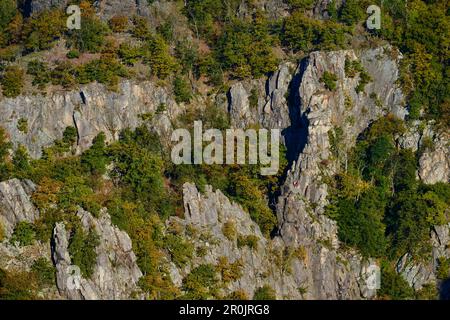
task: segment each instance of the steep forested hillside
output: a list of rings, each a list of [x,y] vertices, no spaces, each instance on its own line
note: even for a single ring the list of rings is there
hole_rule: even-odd
[[[79,0],[0,0],[0,299],[78,298],[97,299],[210,299],[434,299],[444,296],[450,273],[450,144],[449,47],[450,25],[448,1],[287,0],[189,0],[185,1]],[[258,165],[175,165],[171,159],[171,133],[177,128],[193,129],[194,120],[203,120],[203,128],[281,129],[280,164],[277,175],[263,176]],[[362,283],[369,264],[381,268],[381,288],[375,291]],[[66,287],[69,266],[78,266],[84,285],[75,293]],[[75,3],[81,10],[81,29],[68,29],[66,8]],[[375,4],[381,8],[381,29],[367,29],[368,7]],[[109,244],[111,233],[118,240]],[[126,282],[130,287],[117,289]]]

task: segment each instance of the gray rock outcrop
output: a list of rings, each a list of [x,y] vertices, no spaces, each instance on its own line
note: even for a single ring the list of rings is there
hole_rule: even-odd
[[[283,129],[289,127],[291,122],[287,97],[290,84],[296,67],[290,63],[285,63],[280,65],[278,70],[276,71],[266,79],[236,82],[229,90],[228,108],[233,126],[240,128],[246,128],[253,124],[259,123],[267,128],[278,128]],[[254,102],[250,103],[252,98]]]
[[[34,183],[28,180],[24,180],[12,179],[4,182],[0,182],[0,228],[2,228],[6,238],[10,237],[14,230],[16,224],[22,221],[26,221],[32,223],[39,217],[39,213],[36,209],[31,201],[30,197],[35,188]]]
[[[166,117],[174,118],[183,108],[177,107],[174,101],[166,90],[150,82],[144,82],[137,84],[130,81],[121,82],[119,93],[110,92],[102,85],[94,83],[81,87],[79,91],[71,91],[63,93],[56,93],[46,96],[41,95],[33,96],[20,96],[14,99],[3,99],[0,103],[0,126],[5,128],[15,146],[22,144],[28,149],[30,156],[35,158],[40,156],[43,148],[51,145],[57,139],[61,139],[65,128],[72,125],[78,130],[77,152],[82,152],[90,146],[93,138],[101,132],[105,133],[108,142],[118,139],[121,130],[127,128],[134,128],[145,123],[140,116],[148,114],[156,114],[159,106],[164,104],[167,109],[157,116],[151,127],[160,128],[167,127]],[[19,130],[17,124],[20,119],[26,120],[29,128],[26,133]]]
[[[280,231],[285,240],[294,243],[300,242],[303,234],[313,234],[316,240],[326,235],[333,245],[337,246],[335,222],[329,219],[323,215],[323,209],[327,202],[327,187],[322,178],[336,173],[340,165],[345,165],[347,151],[355,142],[357,136],[373,121],[389,111],[404,117],[403,98],[401,91],[395,83],[398,76],[398,70],[396,64],[385,55],[383,48],[364,51],[360,58],[363,65],[374,81],[367,84],[364,92],[357,93],[355,89],[359,81],[358,77],[348,78],[345,74],[345,59],[358,59],[353,51],[343,51],[327,53],[316,52],[311,54],[304,68],[299,89],[300,103],[300,112],[303,120],[307,126],[307,137],[306,144],[288,173],[283,193],[278,206],[278,216],[281,227]],[[336,91],[327,91],[320,79],[325,71],[334,73],[338,78]],[[332,153],[329,135],[336,128],[342,128],[344,133],[337,147],[341,150],[338,155]],[[371,93],[375,93],[382,105],[377,104],[371,97]]]
[[[445,132],[436,136],[432,141],[432,146],[422,154],[419,160],[419,170],[418,174],[420,178],[424,183],[431,184],[438,182],[448,183],[450,180],[450,134]]]
[[[278,236],[269,240],[262,235],[258,226],[240,206],[232,202],[219,190],[213,191],[209,185],[201,195],[193,184],[185,183],[183,190],[183,195],[185,210],[185,219],[181,219],[172,217],[169,223],[175,222],[185,227],[189,226],[197,229],[199,234],[206,233],[210,234],[207,241],[192,239],[196,246],[207,246],[206,255],[193,261],[187,269],[176,269],[172,271],[172,278],[181,279],[195,266],[206,263],[217,264],[219,260],[224,257],[230,263],[242,261],[242,270],[241,277],[227,285],[226,294],[241,289],[251,298],[257,288],[268,285],[275,289],[278,299],[356,299],[373,296],[376,291],[368,289],[365,281],[368,267],[371,261],[364,262],[354,253],[343,254],[326,245],[318,245],[314,243],[305,241],[295,246],[288,245],[283,238]],[[253,249],[245,246],[241,248],[237,243],[237,237],[250,235],[257,238],[257,247]],[[235,229],[235,235],[231,237],[224,231],[227,224],[232,224]]]
[[[68,0],[33,0],[29,1],[29,8],[25,8],[29,10],[31,14],[37,13],[54,8],[59,8],[61,9],[66,7],[70,1]]]
[[[416,290],[421,290],[425,284],[434,284],[438,281],[435,274],[439,265],[439,258],[450,259],[450,224],[446,224],[448,225],[434,226],[431,236],[432,251],[430,256],[419,262],[413,260],[409,254],[406,254],[397,261],[397,272],[401,274],[411,287],[412,287]]]
[[[242,276],[226,284],[224,295],[241,289],[251,298],[256,289],[267,284],[274,288],[278,298],[303,299],[359,299],[372,297],[377,293],[367,285],[367,275],[376,262],[342,246],[338,239],[336,222],[323,214],[328,201],[328,187],[323,178],[334,175],[347,165],[347,154],[359,135],[375,120],[389,113],[402,119],[407,115],[403,95],[397,83],[399,72],[397,65],[401,56],[388,47],[360,51],[314,52],[296,67],[287,62],[266,79],[240,81],[233,84],[223,105],[229,111],[233,127],[245,128],[255,124],[284,130],[285,143],[292,152],[292,163],[277,203],[278,234],[272,239],[265,238],[249,214],[220,191],[207,186],[201,194],[193,184],[185,183],[183,190],[185,218],[171,217],[167,222],[181,225],[184,229],[195,228],[202,237],[185,232],[184,236],[198,248],[206,248],[204,257],[197,256],[182,269],[169,261],[171,278],[176,286],[181,287],[182,279],[196,266],[206,263],[216,264],[224,257],[229,263],[242,262]],[[170,135],[172,120],[182,113],[184,106],[176,104],[167,90],[149,82],[136,83],[123,81],[117,93],[108,92],[99,84],[84,85],[81,90],[34,97],[21,96],[0,101],[0,126],[5,127],[15,145],[24,144],[33,157],[39,157],[42,149],[61,137],[66,126],[76,126],[78,133],[77,152],[84,151],[99,132],[104,131],[109,141],[117,140],[120,130],[146,124],[162,135]],[[58,223],[54,230],[53,259],[56,263],[58,287],[62,296],[71,299],[126,299],[138,293],[137,282],[141,276],[128,235],[112,225],[109,216],[104,210],[98,219],[81,209],[77,214],[86,230],[94,229],[100,237],[94,273],[90,279],[79,278],[79,288],[70,290],[73,278],[68,247],[70,237],[63,223]],[[425,183],[448,182],[450,170],[448,136],[444,134],[435,135],[428,127],[421,133],[418,125],[399,140],[400,146],[418,150],[426,137],[433,140],[433,148],[426,149],[419,161],[420,167],[418,175]],[[29,182],[12,180],[0,185],[0,216],[9,236],[18,220],[34,221],[38,214],[29,199],[34,186]],[[435,281],[436,260],[440,257],[450,257],[448,226],[436,227],[431,239],[433,245],[432,260],[418,265],[407,254],[398,262],[397,269],[415,289],[420,289],[424,284]],[[361,93],[356,91],[361,76],[350,77],[345,74],[345,62],[358,59],[372,79]],[[326,70],[337,75],[336,90],[328,90],[320,79]],[[238,245],[237,236],[257,237],[257,246],[253,248]],[[17,128],[20,119],[27,119],[29,131],[25,134]],[[340,127],[343,133],[334,147],[330,137]],[[230,237],[224,230],[230,223],[235,227],[236,235]],[[139,115],[155,114],[150,126]],[[167,106],[166,111],[156,112],[161,104]],[[320,15],[327,1],[321,1]]]
[[[71,236],[67,233],[64,223],[60,222],[56,224],[52,238],[53,245],[36,241],[26,246],[20,246],[10,243],[9,239],[17,223],[24,221],[34,223],[39,217],[39,212],[31,201],[31,196],[35,189],[35,185],[29,180],[12,179],[0,183],[0,224],[3,229],[5,238],[0,244],[0,267],[7,270],[22,271],[29,271],[33,263],[40,258],[44,258],[55,263],[56,271],[56,283],[59,294],[55,290],[46,293],[45,297],[73,299],[127,299],[140,297],[137,283],[142,274],[136,263],[136,257],[133,252],[131,240],[125,232],[112,225],[110,215],[103,208],[98,218],[93,217],[90,213],[80,209],[77,214],[85,231],[93,229],[99,237],[99,243],[96,248],[96,262],[92,276],[88,279],[76,275],[77,267],[72,265],[68,249]]]
[[[94,218],[90,213],[80,209],[76,215],[81,219],[83,228],[86,232],[92,227],[99,237],[99,244],[96,248],[97,257],[93,273],[89,279],[87,279],[79,274],[77,268],[71,264],[71,259],[68,251],[69,241],[69,236],[63,223],[59,223],[55,226],[54,233],[54,247],[53,258],[55,262],[56,270],[57,285],[61,295],[69,299],[79,299],[88,300],[105,299],[109,300],[114,299],[130,299],[135,293],[138,297],[138,290],[137,283],[142,274],[136,263],[136,258],[132,250],[131,240],[127,234],[111,224],[110,215],[104,210],[102,211],[99,218]]]

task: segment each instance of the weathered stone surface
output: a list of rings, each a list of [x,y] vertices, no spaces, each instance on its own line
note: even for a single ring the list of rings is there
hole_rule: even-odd
[[[6,129],[15,146],[21,144],[25,146],[32,157],[40,157],[42,148],[52,144],[55,139],[60,139],[66,127],[73,126],[77,128],[78,132],[77,151],[81,152],[88,148],[96,135],[103,131],[108,141],[112,141],[118,139],[121,130],[127,128],[135,128],[144,123],[140,116],[144,114],[155,113],[160,104],[165,104],[167,109],[164,113],[172,119],[184,108],[178,107],[165,89],[157,86],[150,82],[144,82],[137,84],[130,81],[123,81],[118,93],[107,91],[103,85],[94,83],[84,86],[78,91],[71,91],[63,93],[55,93],[48,96],[20,96],[14,99],[4,99],[0,101],[0,125]],[[17,128],[17,124],[20,119],[25,119],[28,124],[28,133],[23,133]],[[159,129],[158,122],[151,125]],[[167,120],[162,127],[167,128]]]
[[[419,160],[419,170],[418,174],[423,183],[432,184],[439,182],[450,182],[450,134],[445,132],[436,136],[433,140],[433,146],[424,152]]]
[[[242,128],[246,128],[253,124],[260,124],[267,128],[276,128],[283,129],[289,127],[291,121],[287,98],[289,88],[295,68],[293,64],[289,63],[285,63],[280,65],[278,70],[276,71],[266,79],[243,81],[235,83],[230,89],[228,96],[228,107],[233,127]],[[257,103],[254,107],[250,105],[250,96],[256,93]]]
[[[83,228],[87,231],[92,227],[99,236],[99,244],[96,249],[97,257],[96,264],[92,275],[88,280],[83,277],[78,277],[79,287],[74,286],[72,273],[73,269],[68,251],[69,238],[63,223],[58,223],[55,228],[54,233],[54,248],[53,257],[57,271],[57,285],[60,292],[63,296],[69,299],[84,299],[88,300],[101,299],[130,299],[134,293],[138,295],[138,290],[137,283],[142,274],[136,263],[136,258],[132,250],[131,240],[127,234],[111,224],[110,215],[103,209],[99,218],[94,218],[90,213],[80,209],[76,215],[81,219]]]
[[[353,50],[326,53],[320,52],[312,53],[298,70],[300,74],[299,95],[300,120],[307,131],[305,145],[288,173],[281,197],[278,202],[277,212],[280,234],[286,244],[293,246],[301,245],[311,248],[311,264],[310,271],[316,280],[312,284],[311,288],[317,298],[344,298],[367,297],[375,292],[362,287],[357,290],[347,283],[347,286],[341,284],[334,278],[337,270],[348,277],[354,277],[362,273],[363,267],[355,268],[362,259],[355,253],[352,257],[353,267],[346,268],[336,256],[340,252],[336,222],[323,215],[324,207],[327,203],[327,185],[323,182],[322,176],[335,174],[342,162],[345,166],[347,150],[354,144],[356,138],[371,122],[389,111],[403,117],[405,113],[402,94],[396,83],[398,72],[396,62],[391,60],[384,51],[390,48],[379,48],[363,51],[359,57]],[[357,93],[355,89],[359,81],[358,76],[349,79],[345,74],[345,59],[359,59],[374,81],[366,85],[364,92]],[[337,127],[342,128],[344,133],[343,141],[340,141],[340,160],[330,150],[329,132]],[[320,79],[325,71],[334,73],[338,78],[336,91],[328,91]],[[372,92],[376,95],[378,101],[370,97]],[[347,274],[342,271],[347,269]]]
[[[397,272],[402,275],[407,282],[412,287],[416,290],[420,290],[425,284],[436,282],[436,278],[434,274],[435,269],[432,262],[428,264],[424,263],[418,263],[413,260],[409,254],[405,254],[397,263]]]
[[[345,165],[347,152],[354,144],[357,137],[371,122],[388,113],[396,114],[400,119],[406,115],[403,95],[397,84],[398,72],[397,63],[401,56],[396,56],[390,47],[364,50],[356,54],[353,50],[313,53],[296,68],[287,62],[266,79],[240,81],[232,86],[223,106],[229,110],[233,127],[245,128],[253,124],[285,130],[285,140],[290,129],[298,133],[289,136],[288,148],[295,157],[278,201],[277,212],[279,235],[272,239],[265,239],[248,213],[217,190],[207,187],[202,194],[190,182],[184,185],[183,193],[185,218],[170,217],[167,224],[177,223],[184,227],[193,227],[206,236],[196,239],[194,235],[186,235],[198,247],[208,248],[206,256],[194,258],[185,268],[179,268],[169,261],[169,272],[175,285],[181,287],[183,278],[194,267],[204,263],[217,264],[220,257],[226,257],[230,263],[241,260],[243,265],[242,278],[227,284],[224,294],[241,288],[251,298],[256,288],[267,284],[275,289],[278,298],[301,299],[357,299],[374,297],[375,291],[367,286],[365,279],[374,261],[366,261],[356,252],[342,249],[338,240],[336,222],[323,215],[329,190],[321,178],[325,175],[332,175]],[[168,91],[149,82],[137,84],[126,80],[121,85],[119,93],[106,92],[102,85],[92,84],[81,88],[82,94],[78,91],[42,96],[0,100],[0,125],[6,128],[15,145],[24,144],[34,157],[38,157],[42,147],[50,145],[54,139],[61,138],[65,126],[74,125],[79,131],[78,152],[85,150],[100,131],[104,131],[109,141],[116,140],[121,129],[142,125],[139,114],[154,113],[161,103],[167,104],[167,111],[153,117],[152,128],[161,135],[168,136],[172,130],[171,121],[183,110],[183,106],[177,106]],[[81,289],[71,290],[67,289],[68,269],[71,263],[67,250],[69,237],[63,224],[57,224],[54,233],[53,259],[56,263],[59,289],[63,297],[74,299],[126,299],[135,291],[140,272],[137,268],[129,237],[113,226],[105,211],[98,219],[81,210],[78,214],[85,228],[94,227],[102,240],[97,249],[98,259],[92,279],[81,279]],[[400,146],[417,150],[427,136],[433,139],[434,147],[423,154],[420,160],[419,176],[426,183],[449,180],[448,136],[435,134],[428,127],[420,133],[418,125],[398,140]],[[432,259],[420,265],[413,263],[406,255],[398,264],[398,270],[414,288],[419,289],[426,283],[435,281],[436,260],[442,256],[450,256],[448,247],[449,235],[448,226],[436,227],[431,238],[433,246]],[[359,77],[350,78],[345,75],[345,58],[360,61],[372,79],[363,92],[356,93]],[[237,234],[258,236],[257,250],[238,246],[236,239],[228,239],[223,232],[224,224],[231,221],[235,223]],[[18,213],[27,211],[26,200],[28,193],[8,183],[6,194],[26,194],[19,197],[18,205],[4,197],[0,186],[0,209],[18,207]],[[337,157],[331,150],[329,132],[339,127],[345,132],[339,147],[341,151]],[[328,91],[320,80],[325,70],[334,73],[338,78],[336,91]],[[21,117],[28,120],[29,133],[18,132],[17,123]],[[250,98],[256,92],[257,106],[250,106]],[[302,254],[292,257],[288,253],[296,250]]]
[[[390,111],[404,117],[403,97],[396,83],[398,72],[396,64],[383,52],[387,49],[379,48],[365,51],[361,54],[360,59],[364,67],[373,79],[371,83],[367,84],[364,92],[357,93],[355,89],[359,81],[358,77],[350,78],[346,77],[344,68],[346,59],[354,60],[358,58],[353,50],[326,53],[318,52],[312,53],[304,63],[299,90],[301,119],[307,126],[307,137],[306,144],[288,174],[283,193],[278,206],[278,216],[281,226],[281,233],[285,240],[296,243],[302,239],[304,234],[317,240],[326,235],[333,245],[337,245],[335,222],[322,215],[324,207],[327,203],[327,185],[322,182],[321,176],[336,174],[340,162],[345,163],[347,150],[353,145],[357,136],[375,119]],[[341,159],[337,159],[332,153],[330,148],[329,133],[337,127],[342,128],[345,135],[339,146],[342,151]],[[320,79],[325,70],[338,76],[337,89],[333,91],[326,90]],[[375,93],[382,105],[381,107],[370,97],[371,93]]]
[[[114,16],[127,16],[131,17],[139,12],[139,8],[140,2],[145,2],[147,1],[131,0],[99,0],[95,2],[95,6],[97,10],[97,14],[103,19],[108,20]]]
[[[235,124],[242,123],[242,127],[246,127],[254,121],[248,119],[254,118],[250,109],[249,95],[240,81],[231,87],[229,95],[230,97],[229,108],[229,112],[233,120],[235,120]]]
[[[68,5],[69,1],[70,0],[32,0],[25,3],[29,3],[29,7],[27,9],[27,7],[24,9],[29,10],[29,13],[36,13],[53,8],[64,8]]]
[[[228,284],[225,294],[237,290],[243,290],[251,298],[256,289],[267,284],[276,290],[278,299],[356,299],[373,296],[374,291],[369,292],[362,281],[367,265],[363,264],[356,254],[342,254],[327,245],[320,245],[306,240],[307,235],[298,235],[305,236],[305,240],[295,246],[288,246],[282,237],[276,237],[270,240],[266,239],[261,233],[258,226],[240,206],[232,202],[218,190],[214,191],[208,185],[203,194],[199,193],[193,184],[186,183],[183,188],[185,211],[185,219],[173,218],[168,222],[194,227],[201,233],[210,233],[209,241],[205,242],[197,238],[192,239],[196,246],[206,246],[207,254],[201,258],[195,258],[188,268],[183,270],[172,270],[171,274],[177,279],[181,279],[195,266],[206,263],[217,264],[220,257],[226,257],[229,262],[242,261],[243,269],[242,276],[237,280]],[[236,238],[229,239],[224,233],[224,225],[231,222],[235,226],[237,235],[253,235],[259,239],[257,248],[253,250],[247,247],[237,247]]]
[[[35,189],[35,185],[31,181],[27,180],[21,181],[17,179],[13,179],[4,182],[0,182],[0,227],[2,227],[7,238],[12,234],[17,223],[22,221],[26,221],[31,223],[35,221],[40,215],[32,203],[30,197],[32,193]]]

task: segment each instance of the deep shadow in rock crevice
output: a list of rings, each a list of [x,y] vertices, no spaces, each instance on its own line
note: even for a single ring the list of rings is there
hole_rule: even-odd
[[[19,2],[19,9],[25,17],[30,17],[32,12],[32,0],[24,0],[26,1]]]
[[[440,300],[450,300],[450,278],[448,278],[441,283],[439,287],[439,296]]]
[[[290,121],[291,125],[282,131],[287,150],[288,168],[292,166],[293,161],[296,161],[306,145],[308,134],[308,129],[309,123],[307,117],[301,113],[302,102],[299,91],[304,72],[308,64],[308,59],[306,58],[300,62],[298,72],[293,77],[289,86],[289,93],[287,99]]]
[[[283,130],[281,134],[283,136],[286,148],[286,155],[288,163],[284,171],[280,176],[278,180],[279,187],[276,192],[269,194],[269,206],[275,214],[278,202],[281,195],[281,187],[286,181],[288,171],[292,168],[293,162],[297,160],[299,156],[303,151],[307,141],[309,122],[306,116],[301,113],[302,102],[299,91],[304,72],[308,64],[308,59],[306,58],[300,62],[298,70],[294,75],[289,85],[287,100],[290,120],[290,126]],[[279,232],[278,228],[275,228],[271,234],[272,237],[277,236]]]

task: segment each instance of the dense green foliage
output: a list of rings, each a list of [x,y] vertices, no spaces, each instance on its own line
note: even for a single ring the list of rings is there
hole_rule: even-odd
[[[276,298],[275,292],[273,288],[272,288],[268,285],[264,285],[264,286],[257,289],[254,294],[253,300],[275,300]]]
[[[412,118],[420,118],[419,110],[425,110],[424,117],[435,119],[443,125],[448,127],[450,118],[449,105],[449,88],[448,61],[449,57],[448,44],[448,36],[450,29],[448,3],[444,1],[422,1],[416,0],[409,2],[407,6],[405,0],[395,0],[385,4],[382,24],[383,28],[373,31],[398,47],[405,57],[402,62],[402,79],[403,87],[409,95],[409,102]]]
[[[215,293],[216,287],[218,280],[217,276],[216,271],[213,265],[208,264],[204,264],[197,267],[190,272],[183,280],[183,290],[187,291],[183,298],[188,299],[203,299],[211,298]]]
[[[40,211],[40,217],[33,225],[27,224],[27,228],[20,227],[16,237],[25,245],[35,238],[44,241],[48,241],[57,222],[64,221],[69,233],[69,252],[75,265],[79,266],[83,275],[87,277],[91,275],[96,257],[95,250],[98,240],[94,230],[84,230],[75,214],[81,207],[95,215],[99,214],[101,207],[107,207],[113,222],[130,235],[140,268],[145,275],[139,283],[150,298],[174,298],[180,294],[171,282],[165,256],[182,268],[197,255],[204,255],[175,227],[163,233],[163,223],[170,215],[183,215],[182,188],[185,181],[195,181],[201,190],[207,182],[220,189],[245,207],[267,237],[275,227],[276,219],[267,202],[265,194],[275,193],[279,185],[278,176],[261,177],[259,167],[247,165],[243,168],[236,166],[174,166],[160,143],[159,136],[143,126],[133,130],[123,130],[118,141],[108,146],[105,142],[105,137],[102,133],[94,139],[91,147],[79,156],[72,155],[77,133],[75,128],[69,127],[65,129],[62,139],[55,141],[54,145],[43,150],[42,159],[31,160],[24,148],[18,148],[4,168],[4,177],[30,178],[39,185],[33,196],[33,201]],[[181,115],[178,121],[192,123],[190,117],[200,117],[207,127],[227,128],[227,117],[214,107],[206,110]],[[229,235],[238,241],[240,246],[247,246],[251,249],[257,249],[258,237],[236,235]],[[237,271],[238,265],[223,263],[218,270],[224,279],[230,279],[229,270]],[[0,145],[5,159],[11,146],[4,135]],[[47,274],[45,266],[39,264],[38,269]],[[197,295],[193,286],[190,294]],[[103,178],[106,172],[111,179]],[[287,163],[282,158],[281,167]],[[113,167],[106,168],[111,163]]]
[[[5,0],[0,2],[0,29],[2,29],[6,27],[15,15],[17,12],[16,5],[16,1],[14,0]]]
[[[98,52],[102,49],[105,44],[105,36],[108,34],[109,30],[108,26],[95,16],[86,16],[86,15],[82,17],[81,23],[83,27],[78,30],[74,30],[70,32],[69,37],[70,45],[82,52]]]
[[[295,11],[291,16],[287,17],[284,21],[281,36],[282,41],[287,47],[296,51],[310,51],[319,49],[334,50],[344,47],[347,43],[346,34],[347,30],[346,27],[330,20],[325,21],[317,20],[307,17],[300,11]]]
[[[381,287],[378,293],[379,297],[387,299],[400,300],[412,299],[414,296],[414,292],[412,288],[408,284],[404,278],[396,272],[392,266],[385,262],[383,262],[381,270]]]
[[[187,111],[174,123],[175,127],[190,128],[194,120],[202,120],[205,127],[224,130],[230,126],[227,116],[216,107],[207,106],[202,112],[193,107],[195,95],[205,89],[223,92],[236,80],[260,77],[275,71],[280,61],[298,61],[314,50],[334,50],[383,44],[385,39],[394,47],[385,50],[394,55],[398,49],[405,56],[401,61],[400,82],[407,97],[410,120],[436,120],[439,129],[449,129],[448,37],[450,30],[448,2],[444,1],[397,0],[373,2],[382,7],[382,29],[365,30],[366,8],[372,2],[352,0],[330,2],[327,9],[330,19],[315,19],[311,12],[316,0],[286,0],[290,14],[274,19],[270,12],[262,12],[255,1],[189,0],[179,4],[190,29],[166,16],[155,22],[139,16],[131,17],[117,16],[104,23],[95,13],[90,1],[79,1],[83,13],[81,30],[67,30],[64,10],[52,9],[26,17],[13,0],[1,0],[0,5],[0,82],[3,96],[13,98],[30,90],[46,91],[51,85],[69,89],[96,81],[116,91],[121,78],[152,79],[159,86],[170,86],[177,103],[187,103]],[[91,274],[95,259],[95,248],[98,240],[93,230],[84,231],[74,213],[81,207],[98,216],[101,207],[107,207],[114,223],[130,235],[143,276],[139,284],[149,298],[158,299],[181,297],[200,299],[218,297],[218,278],[229,278],[229,264],[197,266],[183,280],[184,297],[172,283],[166,263],[169,257],[179,268],[205,252],[186,240],[182,231],[162,232],[169,216],[183,214],[182,187],[184,182],[195,182],[201,192],[208,183],[240,204],[260,227],[265,236],[269,236],[277,224],[273,208],[287,163],[283,152],[279,177],[260,176],[258,166],[206,166],[172,165],[157,136],[144,127],[123,131],[118,142],[106,145],[104,133],[96,137],[91,148],[79,156],[75,156],[76,128],[67,128],[62,138],[44,150],[42,159],[32,161],[22,145],[10,155],[11,146],[4,131],[0,127],[0,182],[12,177],[32,179],[39,186],[32,199],[40,210],[40,219],[33,224],[22,223],[17,226],[11,240],[29,246],[35,239],[48,241],[56,223],[64,221],[70,233],[70,255],[86,277]],[[426,139],[417,153],[399,148],[396,139],[405,129],[400,121],[389,116],[376,122],[358,138],[356,146],[349,151],[342,147],[343,128],[335,128],[329,132],[332,155],[345,168],[337,175],[325,178],[330,185],[330,203],[325,213],[337,221],[339,238],[345,245],[356,248],[364,255],[380,258],[383,262],[383,286],[378,295],[384,298],[407,299],[417,295],[395,271],[393,264],[407,252],[415,259],[424,259],[430,251],[429,234],[433,226],[448,222],[449,184],[424,185],[416,180],[417,158],[427,147]],[[36,261],[30,273],[17,274],[0,271],[0,298],[33,298],[35,289],[52,281],[53,273],[47,261]],[[372,81],[360,62],[348,58],[345,62],[345,77],[358,79],[357,93],[364,94],[365,86]],[[257,248],[257,237],[236,234],[235,226],[227,224],[223,231],[226,236],[240,247]],[[338,78],[325,70],[321,79],[327,90],[336,90]],[[255,299],[274,298],[274,291],[266,285],[255,292]],[[449,260],[439,260],[438,277],[448,277]],[[253,89],[248,99],[254,111],[258,104],[258,91]],[[27,119],[19,119],[18,128],[23,134],[27,132]],[[144,122],[151,122],[154,113],[140,116]],[[162,113],[167,106],[161,103],[156,113]],[[235,292],[229,298],[244,297],[243,293]],[[351,100],[345,99],[346,108],[351,108]]]
[[[349,161],[346,170],[335,176],[332,180],[333,189],[326,212],[331,217],[337,220],[339,237],[345,244],[358,248],[363,255],[385,259],[382,272],[382,287],[378,296],[393,299],[406,299],[414,297],[414,292],[400,275],[393,270],[395,264],[404,254],[409,254],[416,260],[428,259],[431,251],[430,234],[433,226],[447,224],[449,220],[447,211],[450,204],[449,197],[450,188],[448,184],[423,185],[416,178],[417,157],[410,149],[398,149],[395,143],[395,136],[404,130],[402,122],[391,116],[376,121],[361,135],[356,145],[348,154]]]
[[[0,268],[0,300],[33,300],[38,299],[38,293],[40,289],[49,287],[54,284],[55,274],[55,270],[50,261],[44,258],[40,258],[33,263],[29,272],[23,272],[7,271]]]
[[[39,258],[39,259],[35,261],[31,267],[32,272],[36,273],[37,280],[40,286],[46,286],[44,285],[50,286],[54,284],[55,282],[55,268],[50,261],[45,258]]]
[[[0,83],[2,86],[3,95],[7,97],[16,97],[21,93],[24,82],[24,71],[20,67],[16,66],[8,66],[0,79]]]
[[[9,156],[9,150],[12,146],[12,145],[8,140],[5,130],[1,127],[0,128],[0,181],[6,180],[9,175],[10,170],[10,163],[7,161]]]
[[[324,83],[325,86],[328,90],[333,91],[335,90],[337,85],[336,82],[338,79],[336,75],[327,71],[325,71],[320,80]]]
[[[66,21],[62,12],[57,10],[53,10],[51,11],[44,11],[25,21],[23,27],[23,33],[25,50],[30,51],[36,51],[49,49],[53,46],[54,42],[62,36],[65,29],[65,23]]]
[[[68,248],[68,250],[72,260],[72,263],[80,268],[81,272],[84,277],[90,277],[94,271],[93,268],[96,263],[96,256],[95,249],[99,242],[97,234],[92,229],[88,232],[84,231],[81,226],[75,226],[72,232]]]
[[[177,103],[185,102],[183,103],[189,103],[192,97],[192,91],[190,87],[190,85],[186,80],[179,76],[176,76],[173,83],[175,99]]]
[[[345,243],[359,248],[362,253],[368,256],[398,258],[404,254],[409,253],[417,257],[422,257],[429,249],[429,234],[432,226],[446,223],[445,211],[449,204],[448,192],[449,188],[447,184],[437,184],[433,186],[421,185],[416,179],[416,156],[409,150],[398,150],[395,145],[394,136],[404,130],[402,122],[389,116],[375,122],[363,135],[349,155],[350,162],[346,171],[334,177],[334,192],[331,203],[328,207],[327,213],[338,221],[340,239]]]
[[[21,246],[24,246],[31,245],[35,239],[35,232],[34,227],[31,223],[23,221],[18,223],[11,237],[10,242],[13,244],[17,243]]]
[[[276,224],[276,218],[271,209],[267,204],[267,196],[271,196],[276,194],[279,188],[282,175],[287,164],[285,147],[280,146],[280,167],[278,172],[278,176],[262,176],[260,173],[260,165],[200,165],[196,166],[188,165],[176,165],[170,168],[168,173],[174,186],[179,190],[184,182],[190,181],[194,181],[200,189],[206,184],[212,185],[214,189],[219,189],[232,199],[240,204],[249,212],[251,217],[260,227],[264,235],[268,236],[273,230]],[[203,121],[203,125],[205,129],[212,128],[224,129],[228,128],[228,121],[223,111],[215,107],[210,107],[205,110],[193,110],[182,116],[179,125],[184,128],[192,128],[194,119]]]

